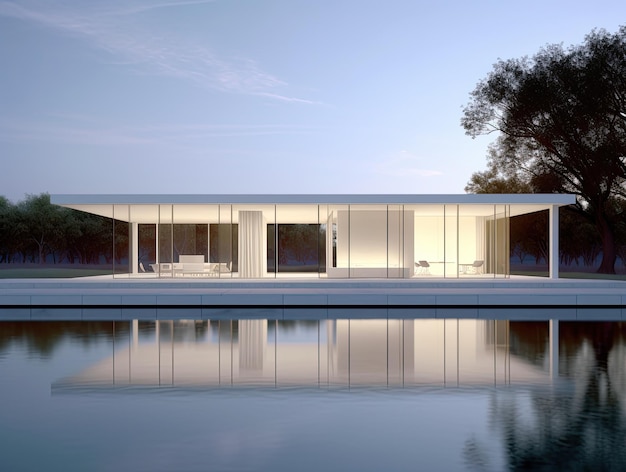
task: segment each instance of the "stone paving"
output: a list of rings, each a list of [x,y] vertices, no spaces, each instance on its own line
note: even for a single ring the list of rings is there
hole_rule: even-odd
[[[0,320],[47,320],[66,319],[91,320],[152,319],[226,319],[249,318],[284,319],[357,318],[456,318],[592,320],[626,320],[626,281],[553,279],[534,277],[512,277],[508,279],[367,279],[275,279],[249,280],[137,279],[102,276],[76,279],[7,279],[0,282]]]

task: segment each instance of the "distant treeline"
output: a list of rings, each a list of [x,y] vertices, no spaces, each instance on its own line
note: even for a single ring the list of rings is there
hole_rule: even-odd
[[[46,193],[39,195],[29,195],[22,201],[14,204],[4,197],[0,196],[0,263],[5,264],[17,263],[112,264],[112,223],[110,219],[58,206],[50,203],[50,196]]]
[[[22,201],[14,204],[0,195],[0,264],[22,263],[53,264],[113,264],[113,227],[111,219],[50,204],[50,196],[44,193],[39,195],[29,195]],[[591,222],[564,208],[560,213],[560,261],[562,265],[593,268],[602,252],[602,243],[596,228]],[[530,258],[537,264],[546,263],[549,257],[548,226],[548,212],[539,212],[510,218],[510,254],[512,263],[527,263]],[[116,254],[127,254],[128,234],[126,225],[120,224],[115,236]],[[622,262],[626,261],[626,231],[617,234],[617,253]]]

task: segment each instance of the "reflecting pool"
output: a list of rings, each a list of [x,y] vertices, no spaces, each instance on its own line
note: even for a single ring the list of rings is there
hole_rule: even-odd
[[[389,470],[626,470],[626,423],[623,410],[626,392],[626,325],[618,322],[534,322],[455,319],[355,319],[286,321],[245,319],[229,321],[0,322],[0,470],[153,471],[188,470],[370,471]]]

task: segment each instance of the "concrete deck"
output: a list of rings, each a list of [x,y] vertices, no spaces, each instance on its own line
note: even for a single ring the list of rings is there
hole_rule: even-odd
[[[542,320],[549,319],[572,320],[626,320],[626,281],[551,279],[532,277],[513,277],[509,279],[359,279],[346,279],[196,280],[190,279],[168,280],[116,278],[105,276],[75,279],[7,279],[0,282],[0,320],[117,320],[140,319],[228,319],[251,318],[283,319],[368,318],[465,318]]]

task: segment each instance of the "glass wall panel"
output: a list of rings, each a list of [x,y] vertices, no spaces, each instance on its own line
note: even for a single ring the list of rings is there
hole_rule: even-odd
[[[352,278],[366,278],[370,277],[381,278],[387,278],[388,260],[388,214],[386,205],[351,205],[349,209],[349,265],[350,271],[348,275]]]
[[[174,207],[173,242],[173,258],[176,263],[183,262],[181,256],[188,255],[194,255],[203,256],[203,263],[207,253],[208,229],[206,224],[185,223],[186,220],[177,218],[176,211],[176,207]]]
[[[415,208],[414,231],[414,259],[417,266],[415,266],[415,275],[421,277],[443,277],[445,264],[445,226],[444,205],[420,205]]]
[[[131,269],[129,264],[130,260],[130,245],[131,237],[129,219],[130,221],[129,209],[129,205],[113,205],[113,271],[114,277],[129,277]]]
[[[404,386],[407,379],[407,374],[409,374],[408,382],[412,382],[412,374],[414,370],[413,356],[414,356],[413,320],[406,320],[388,319],[387,324],[387,385]]]
[[[326,257],[325,249],[326,245],[325,223],[322,227],[319,223],[318,205],[276,205],[276,224],[273,232],[275,252],[275,264],[278,276],[290,276],[318,274],[325,271]]]
[[[237,320],[224,320],[220,321],[211,321],[211,328],[217,331],[218,353],[218,381],[220,385],[233,385],[235,376],[235,368],[238,372],[238,362],[235,362],[235,355],[238,351],[238,331],[239,325]]]
[[[313,272],[318,273],[319,269],[319,258],[318,254],[319,246],[319,225],[302,223],[282,224],[277,224],[277,250],[278,272],[285,274],[290,273],[308,273]]]
[[[172,238],[173,254],[173,262],[178,270],[177,275],[189,277],[214,276],[218,273],[215,266],[211,266],[209,262],[209,221],[218,221],[217,206],[205,205],[173,205],[173,234]]]
[[[320,222],[326,221],[326,269],[327,277],[332,278],[347,278],[349,274],[350,261],[349,256],[350,231],[349,216],[349,205],[329,205],[324,207],[325,214],[320,214]]]
[[[451,278],[458,278],[458,270],[459,258],[458,254],[459,250],[458,227],[458,205],[445,205],[444,211],[445,213],[444,227],[445,239],[443,272],[444,270],[444,277]]]
[[[333,244],[333,227],[332,220],[329,224],[329,205],[317,205],[318,219],[317,217],[320,227],[320,247],[319,254],[320,258],[319,265],[319,277],[327,277],[327,268],[330,267],[333,261],[333,256],[334,252],[332,244]]]
[[[485,273],[485,253],[486,249],[485,232],[486,220],[493,211],[493,205],[459,205],[458,231],[459,237],[459,263],[458,268],[460,277],[471,276],[479,276]]]
[[[203,255],[202,262],[206,260],[207,255],[208,227],[206,224],[196,224],[174,223],[173,232],[174,262],[182,262],[181,256],[186,255]]]
[[[156,262],[156,224],[144,224],[138,223],[138,229],[139,233],[138,238],[138,250],[137,254],[139,262],[139,274],[155,273],[153,266]]]
[[[496,220],[495,231],[495,240],[496,244],[495,251],[495,262],[496,266],[495,275],[497,277],[508,277],[510,272],[510,258],[509,213],[510,213],[508,205],[495,205],[495,216]]]
[[[414,372],[412,376],[412,383],[419,385],[430,384],[442,385],[444,382],[446,361],[444,349],[445,347],[445,324],[446,320],[436,319],[426,319],[422,320],[415,320],[413,328],[414,348],[414,355],[413,359],[414,367]],[[404,383],[408,383],[406,378]]]
[[[210,232],[211,225],[216,225],[219,221],[219,205],[198,205],[197,211],[199,220],[196,224],[202,224],[206,225],[206,241],[202,244],[205,244],[203,251],[205,258],[205,275],[211,277],[218,277],[220,268],[218,264],[211,263],[211,230]]]
[[[130,205],[130,215],[132,240],[131,251],[134,257],[131,265],[132,273],[139,276],[144,277],[154,276],[158,274],[159,268],[157,265],[157,224],[159,216],[159,209],[158,205]],[[136,237],[132,232],[137,231]]]
[[[174,276],[176,269],[174,265],[173,254],[173,205],[159,205],[159,216],[157,226],[158,254],[159,268],[159,277],[163,277],[170,278]]]
[[[238,253],[237,249],[238,245],[238,236],[237,225],[233,224],[232,211],[231,205],[219,205],[218,212],[218,222],[210,224],[209,231],[209,262],[216,265],[217,269],[217,273],[220,278],[228,278],[233,277],[233,273],[237,271]]]
[[[534,208],[527,206],[523,207],[525,212],[531,211],[533,212],[520,214],[520,207],[509,206],[509,242],[510,260],[509,271],[520,275],[529,274],[527,275],[549,276],[549,211],[539,207]],[[575,253],[572,249],[571,243],[575,243],[576,239],[573,233],[570,237],[562,238],[560,247],[562,255],[572,263],[576,260]]]
[[[494,205],[493,210],[493,214],[487,222],[487,259],[486,261],[487,271],[495,277],[508,277],[510,270],[510,265],[509,258],[510,254],[509,231],[509,207],[506,205]]]
[[[405,269],[412,267],[412,260],[407,267],[405,262],[404,251],[404,213],[401,205],[387,205],[387,278],[402,278],[407,277]]]
[[[276,351],[276,385],[319,386],[326,381],[326,376],[322,382],[321,350],[322,344],[318,341],[320,333],[320,321],[295,322],[290,320],[272,322],[275,326],[275,335],[268,336],[270,342],[275,343]]]
[[[274,275],[275,277],[277,270],[277,244],[278,246],[277,237],[277,231],[276,224],[267,224],[267,266],[268,276]]]
[[[350,359],[350,319],[341,319],[337,320],[329,320],[327,325],[328,351],[328,382],[329,386],[345,386],[350,385],[350,371],[349,367]]]

